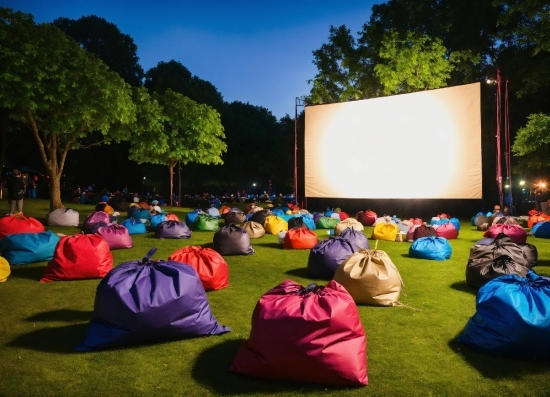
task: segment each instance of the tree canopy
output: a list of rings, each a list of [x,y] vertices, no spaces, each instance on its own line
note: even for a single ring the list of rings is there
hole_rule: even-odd
[[[116,73],[111,71],[104,63],[82,48],[55,26],[44,24],[35,24],[32,16],[0,7],[0,62],[5,68],[0,76],[0,106],[9,110],[10,117],[26,124],[35,138],[42,161],[50,177],[50,209],[61,208],[60,181],[67,153],[81,146],[82,142],[94,132],[99,133],[102,142],[107,143],[128,138],[127,131],[113,126],[131,122],[135,117],[135,107],[131,98],[131,87]]]
[[[66,18],[59,18],[53,21],[53,25],[57,26],[61,30],[76,41],[86,50],[94,54],[106,64],[112,71],[116,72],[128,83],[133,86],[139,86],[143,84],[144,71],[139,63],[139,59],[137,55],[137,47],[132,39],[129,35],[121,33],[116,25],[100,17],[93,15],[81,17],[77,20]]]

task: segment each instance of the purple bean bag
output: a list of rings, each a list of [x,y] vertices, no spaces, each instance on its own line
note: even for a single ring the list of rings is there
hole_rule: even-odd
[[[168,220],[161,223],[155,228],[155,236],[158,238],[167,238],[182,239],[186,239],[190,238],[192,233],[188,226],[184,222],[172,220]]]
[[[95,211],[88,215],[83,224],[83,232],[86,234],[92,234],[96,232],[99,227],[104,226],[110,224],[110,220],[109,216],[106,212],[102,211]]]
[[[308,259],[307,272],[309,277],[324,279],[332,279],[337,268],[352,254],[359,251],[360,247],[340,236],[333,237],[330,237],[320,242],[311,249]]]
[[[103,237],[107,242],[111,250],[118,249],[127,249],[133,247],[133,242],[131,237],[127,228],[121,225],[117,224],[110,224],[110,225],[99,227],[96,233]]]
[[[180,262],[170,261],[149,261],[157,248],[153,248],[142,261],[125,262],[110,271],[99,283],[96,292],[93,317],[88,326],[84,339],[75,349],[80,352],[111,348],[135,343],[178,339],[196,336],[220,334],[231,331],[226,326],[220,325],[212,315],[206,293],[198,275],[191,266],[183,266]]]
[[[339,236],[346,239],[360,248],[369,249],[370,247],[368,240],[364,233],[364,232],[356,230],[352,228],[346,228],[341,232]]]

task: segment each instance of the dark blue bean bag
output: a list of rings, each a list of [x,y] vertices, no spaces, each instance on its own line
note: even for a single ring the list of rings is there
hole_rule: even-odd
[[[127,228],[130,235],[137,234],[144,234],[147,232],[146,227],[146,225],[140,220],[130,218],[123,221],[119,224]]]
[[[414,258],[434,260],[445,260],[450,258],[452,253],[452,248],[449,243],[444,237],[430,236],[417,239],[409,249],[409,255]]]
[[[470,318],[465,327],[463,334],[459,336],[458,341],[492,354],[506,356],[542,359],[546,360],[550,358],[550,345],[548,338],[550,331],[550,278],[540,277],[530,270],[526,277],[511,274],[498,277],[488,282],[479,289],[476,298],[476,313]]]
[[[149,211],[145,208],[140,208],[138,209],[132,213],[132,218],[135,219],[139,219],[147,221],[150,221],[151,219],[151,215]]]
[[[182,239],[186,239],[190,238],[192,233],[189,227],[184,222],[172,220],[170,220],[159,223],[155,229],[155,236],[158,238],[167,238]]]
[[[326,279],[332,279],[337,268],[350,256],[354,253],[359,251],[360,247],[340,236],[333,236],[321,241],[311,249],[308,259],[307,272],[308,276],[315,278]]]
[[[532,228],[532,233],[535,237],[540,238],[550,238],[550,222],[548,221],[544,221],[542,222],[536,223]]]
[[[0,247],[2,251],[2,256],[8,261],[10,265],[22,265],[35,262],[48,261],[52,259],[56,246],[60,239],[56,234],[50,231],[46,231],[39,233],[29,233],[9,234],[0,241]]]
[[[179,339],[196,336],[220,334],[231,331],[226,326],[220,325],[212,315],[206,293],[197,273],[192,267],[175,261],[149,261],[156,249],[152,249],[142,261],[125,262],[110,271],[99,283],[96,292],[93,317],[89,324],[83,341],[76,347],[76,351],[89,351],[116,347],[135,343]]]

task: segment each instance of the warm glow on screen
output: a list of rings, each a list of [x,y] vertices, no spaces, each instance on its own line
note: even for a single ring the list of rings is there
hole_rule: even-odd
[[[478,199],[482,197],[480,96],[480,84],[476,83],[467,85],[408,94],[342,103],[305,107],[305,196],[321,198],[416,198],[439,199]]]

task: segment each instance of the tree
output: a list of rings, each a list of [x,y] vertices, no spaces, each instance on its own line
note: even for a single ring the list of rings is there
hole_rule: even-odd
[[[536,114],[532,114],[528,117],[528,121],[526,125],[518,130],[512,149],[514,155],[520,157],[520,161],[524,163],[529,168],[537,168],[550,167],[550,116],[541,112]]]
[[[86,50],[94,54],[106,64],[112,71],[116,72],[129,84],[133,86],[141,86],[144,75],[144,71],[139,64],[139,59],[137,55],[137,47],[132,39],[129,35],[121,33],[116,25],[107,21],[103,18],[94,15],[81,17],[77,20],[66,18],[59,18],[54,20],[52,24],[58,27],[66,34],[71,37],[76,41]]]
[[[380,80],[385,95],[397,94],[444,87],[453,68],[450,61],[445,56],[447,52],[440,39],[431,40],[427,35],[408,32],[405,39],[400,39],[396,31],[392,30],[383,38],[380,54],[381,62],[375,66],[375,74]]]
[[[50,210],[62,207],[60,188],[60,181],[68,151],[81,147],[83,140],[96,131],[102,144],[129,138],[125,129],[115,128],[116,123],[125,124],[135,119],[135,107],[131,98],[131,88],[117,73],[110,71],[105,64],[82,48],[55,26],[45,24],[35,25],[32,16],[0,7],[0,62],[4,69],[0,77],[0,106],[9,109],[10,117],[26,124],[35,138],[42,161],[50,178]]]
[[[162,164],[168,166],[170,181],[170,196],[172,201],[173,193],[173,186],[174,168],[178,162],[185,165],[189,163],[212,164],[223,164],[221,156],[227,148],[223,140],[225,137],[218,112],[206,105],[199,104],[183,95],[169,89],[162,95],[154,94],[153,98],[162,109],[163,122],[159,132],[144,130],[142,134],[131,141],[130,159],[142,163]],[[155,104],[149,108],[154,108]]]
[[[159,62],[156,67],[149,69],[145,75],[145,87],[151,92],[156,92],[162,95],[167,89],[183,94],[196,102],[206,104],[219,111],[223,106],[223,98],[214,85],[193,75],[185,66],[174,60],[167,62]]]

